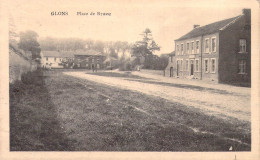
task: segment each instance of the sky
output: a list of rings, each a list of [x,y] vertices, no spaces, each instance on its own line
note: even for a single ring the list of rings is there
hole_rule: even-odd
[[[107,1],[99,0],[95,1],[81,0],[46,0],[42,1],[28,0],[11,0],[8,5],[9,15],[13,20],[17,32],[29,30],[32,30],[38,33],[39,37],[45,37],[66,38],[75,37],[84,39],[88,39],[108,41],[126,41],[133,43],[141,38],[140,34],[148,27],[152,32],[154,40],[158,43],[161,49],[157,54],[171,53],[174,49],[174,40],[180,37],[193,29],[194,24],[204,25],[225,19],[240,15],[242,14],[242,9],[250,6],[247,0],[219,0],[215,1],[185,0],[181,1],[169,0],[159,1],[149,0],[125,0],[121,1],[115,0]],[[77,16],[76,12],[83,12],[87,13],[94,12],[111,13],[111,16]],[[51,11],[64,11],[68,12],[68,16],[51,16]]]

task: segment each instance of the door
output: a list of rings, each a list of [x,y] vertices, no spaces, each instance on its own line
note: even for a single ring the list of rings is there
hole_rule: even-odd
[[[192,59],[190,62],[190,75],[194,75],[194,61]]]
[[[173,77],[173,67],[170,67],[170,77]]]

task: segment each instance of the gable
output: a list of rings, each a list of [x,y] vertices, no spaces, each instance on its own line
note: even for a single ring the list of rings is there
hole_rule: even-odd
[[[203,26],[196,28],[195,28],[191,31],[181,37],[177,39],[176,40],[176,41],[181,40],[197,37],[203,35],[212,34],[217,32],[234,21],[238,18],[242,16],[238,16],[236,17],[235,17],[223,20],[216,22]]]

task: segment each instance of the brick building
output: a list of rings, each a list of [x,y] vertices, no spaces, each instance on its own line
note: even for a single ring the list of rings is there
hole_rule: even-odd
[[[251,11],[248,9],[244,9],[243,14],[238,16],[213,23],[203,26],[194,25],[193,30],[179,38],[175,41],[175,55],[169,55],[169,63],[165,70],[166,76],[185,78],[192,78],[210,81],[215,81],[221,83],[251,83]]]
[[[104,67],[104,63],[103,63],[106,57],[99,52],[98,52],[94,50],[88,50],[86,51],[79,51],[74,53],[74,62],[77,67],[78,68],[95,69],[103,69]]]

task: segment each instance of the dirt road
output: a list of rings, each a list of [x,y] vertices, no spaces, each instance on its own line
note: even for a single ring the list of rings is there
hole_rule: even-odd
[[[200,86],[197,84],[190,85],[186,84],[166,82],[156,79],[148,79],[147,77],[144,79],[132,78],[112,77],[89,74],[87,74],[84,72],[65,72],[64,74],[79,78],[85,79],[99,83],[105,84],[111,86],[129,90],[136,91],[146,94],[160,97],[173,102],[178,102],[183,104],[189,107],[195,107],[201,109],[204,113],[218,117],[224,119],[229,117],[236,118],[243,121],[250,121],[250,92],[244,90],[240,93],[235,89],[231,87],[222,88],[215,85],[215,87],[210,87],[210,85],[205,86]]]

